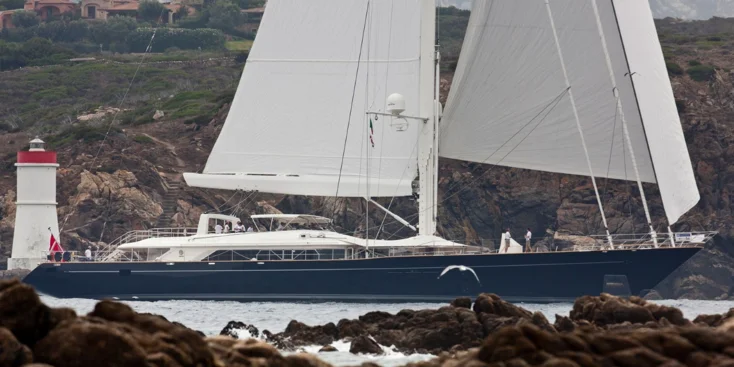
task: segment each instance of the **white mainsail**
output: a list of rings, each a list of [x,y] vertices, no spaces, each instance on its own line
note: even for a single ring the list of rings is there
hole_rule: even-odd
[[[419,115],[420,98],[433,98],[432,92],[420,94],[421,19],[420,0],[270,0],[245,68],[227,119],[202,174],[185,174],[186,182],[192,186],[227,189],[258,190],[265,192],[319,196],[365,197],[412,195],[412,183],[417,171],[417,142],[420,126],[408,122],[406,131],[398,131],[395,125],[405,123],[385,117],[373,122],[371,132],[366,111],[384,111],[386,97],[396,91],[406,98],[406,115]]]
[[[588,175],[589,169],[574,116],[548,14],[545,0],[487,0],[474,2],[468,29],[441,127],[439,156],[483,163],[569,174]],[[641,181],[658,183],[669,223],[674,223],[698,202],[699,196],[665,64],[648,2],[639,0],[598,0],[599,15],[612,65],[615,83],[611,80],[592,2],[588,0],[550,0],[554,19],[593,172],[595,176],[631,180],[636,179],[626,144],[614,89],[615,84],[619,94]]]

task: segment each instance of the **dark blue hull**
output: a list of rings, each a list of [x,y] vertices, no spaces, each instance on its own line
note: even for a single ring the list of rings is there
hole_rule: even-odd
[[[521,302],[569,302],[580,296],[609,292],[636,295],[655,286],[697,252],[701,248],[663,248],[657,249],[488,255],[399,257],[350,260],[288,261],[183,262],[177,263],[142,262],[42,264],[23,280],[41,293],[60,298],[108,298],[150,300],[190,299],[195,300],[285,301],[446,302],[460,296],[475,296],[481,292],[496,293],[508,301]],[[470,268],[476,273],[454,269],[440,275],[450,265],[462,265]]]

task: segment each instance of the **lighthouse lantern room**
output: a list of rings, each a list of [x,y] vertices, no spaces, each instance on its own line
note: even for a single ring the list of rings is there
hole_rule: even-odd
[[[30,142],[30,150],[17,152],[17,192],[15,225],[11,258],[8,261],[8,269],[33,269],[41,263],[46,261],[51,237],[59,238],[59,234],[56,195],[56,172],[58,166],[56,152],[45,150],[43,141],[37,137]]]

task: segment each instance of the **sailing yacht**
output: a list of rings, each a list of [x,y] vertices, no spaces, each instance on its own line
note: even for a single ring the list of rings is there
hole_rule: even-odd
[[[127,233],[94,261],[43,262],[25,280],[42,292],[57,297],[140,299],[395,301],[443,301],[492,291],[510,301],[559,302],[590,294],[643,295],[695,254],[714,234],[707,232],[655,232],[644,195],[643,182],[658,184],[669,226],[699,202],[699,195],[649,4],[639,0],[475,0],[446,109],[439,103],[440,57],[436,43],[436,10],[434,0],[270,0],[227,118],[202,173],[185,173],[186,184],[196,187],[365,200],[417,233],[413,238],[382,241],[366,226],[363,239],[333,231],[331,219],[307,214],[261,214],[250,218],[254,230],[223,233],[211,228],[218,223],[236,224],[240,218],[219,214],[202,214],[197,228],[154,229]],[[436,233],[439,157],[487,164],[591,177],[606,233],[587,237],[587,244],[562,251],[523,253],[520,245],[507,237],[495,251],[445,240]],[[600,177],[633,181],[638,185],[651,232],[636,237],[609,233],[595,178]],[[375,198],[416,196],[418,205],[415,225],[376,203]]]

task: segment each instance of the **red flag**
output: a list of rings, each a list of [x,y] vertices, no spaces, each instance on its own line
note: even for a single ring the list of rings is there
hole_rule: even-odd
[[[49,253],[50,251],[53,255],[54,252],[63,252],[63,248],[61,247],[59,243],[55,238],[53,234],[52,233],[50,238]]]

